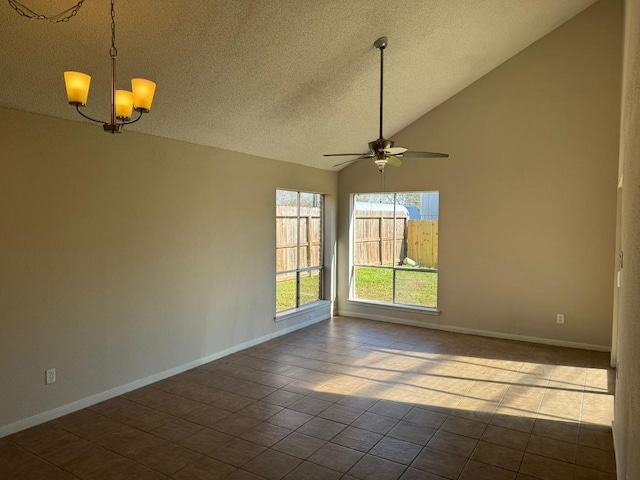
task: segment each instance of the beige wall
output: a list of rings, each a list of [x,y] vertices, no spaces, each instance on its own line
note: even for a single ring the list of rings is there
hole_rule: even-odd
[[[419,150],[448,151],[450,159],[406,159],[403,168],[387,167],[386,191],[440,190],[440,211],[439,316],[425,315],[419,312],[367,307],[348,300],[348,262],[349,194],[359,192],[381,191],[380,176],[369,161],[358,162],[340,172],[338,294],[337,306],[340,313],[421,324],[432,323],[447,328],[473,330],[608,347],[611,337],[616,201],[622,26],[622,2],[605,0],[594,5],[394,136],[396,144]],[[566,325],[556,325],[556,313],[566,313]],[[429,88],[429,79],[424,78],[424,88]]]
[[[619,480],[632,480],[640,478],[640,392],[640,309],[640,223],[639,219],[640,205],[640,0],[625,0],[625,42],[621,136],[621,160],[623,179],[620,232],[621,249],[625,253],[618,307],[617,373],[618,377],[616,384],[614,432]]]
[[[0,366],[0,429],[29,417],[229,349],[296,325],[296,321],[275,322],[275,190],[280,187],[328,193],[328,215],[335,219],[336,173],[129,132],[115,136],[103,133],[100,127],[0,108]],[[58,383],[44,386],[44,369],[57,368]],[[329,246],[335,237],[335,222],[328,222]]]
[[[348,194],[380,190],[380,175],[366,161],[343,170],[339,177],[340,237],[336,236],[335,218],[338,174],[129,132],[113,137],[93,125],[0,109],[0,432],[31,417],[300,325],[306,317],[274,324],[274,189],[289,188],[328,193],[328,259],[336,237],[339,245],[338,282],[339,307],[342,312],[413,322],[603,346],[610,344],[619,111],[621,9],[618,0],[601,1],[395,136],[397,143],[415,149],[448,151],[450,160],[408,160],[401,169],[389,168],[385,188],[400,191],[439,189],[441,193],[440,316],[361,306],[348,302]],[[640,441],[637,431],[625,428],[637,417],[640,385],[633,374],[639,359],[631,345],[639,340],[637,297],[639,273],[628,266],[621,303],[621,375],[615,421],[624,425],[617,435],[627,465]],[[637,258],[638,226],[629,221],[622,241],[627,243],[627,266]],[[639,167],[629,160],[625,163],[627,219],[639,210],[628,186]],[[44,369],[57,367],[58,383],[44,386]],[[638,159],[638,134],[629,139],[626,156]],[[639,132],[637,108],[627,115],[627,129]],[[554,324],[558,311],[567,314],[566,326]],[[637,86],[637,27],[631,37],[636,44],[634,81]],[[637,462],[627,470],[638,473]]]

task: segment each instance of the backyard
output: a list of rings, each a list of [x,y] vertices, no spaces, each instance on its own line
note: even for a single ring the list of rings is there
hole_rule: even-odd
[[[437,306],[437,273],[414,269],[396,269],[396,303],[416,306],[433,307]],[[356,267],[354,299],[393,303],[393,270],[389,268],[365,267]],[[295,299],[296,283],[295,278],[277,282],[276,311],[278,312],[295,307]],[[319,300],[319,276],[301,277],[300,292],[300,306]]]
[[[427,307],[435,307],[437,303],[437,272],[427,272],[416,269],[396,269],[396,294],[395,303]],[[359,299],[393,303],[393,269],[389,268],[363,267],[356,267],[355,278],[354,298]]]

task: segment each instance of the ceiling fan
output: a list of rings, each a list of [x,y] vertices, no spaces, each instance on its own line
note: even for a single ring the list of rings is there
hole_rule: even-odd
[[[383,76],[384,68],[383,53],[388,44],[387,37],[380,37],[374,43],[374,47],[380,51],[380,106],[379,129],[379,138],[368,143],[369,151],[365,153],[352,153],[326,154],[322,156],[357,156],[358,158],[348,160],[334,165],[335,167],[354,162],[358,160],[373,158],[376,166],[381,173],[383,173],[386,165],[401,166],[402,162],[401,158],[406,157],[441,158],[445,158],[449,156],[448,154],[432,152],[409,151],[406,147],[395,147],[393,141],[388,140],[383,137]]]

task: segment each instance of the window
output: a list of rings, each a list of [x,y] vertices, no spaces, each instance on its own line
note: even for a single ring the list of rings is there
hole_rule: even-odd
[[[276,190],[276,313],[295,308],[318,301],[322,298],[323,246],[323,195],[315,193],[299,192],[284,190]]]
[[[358,194],[352,196],[352,260],[353,268],[351,298],[357,300],[433,308],[437,307],[438,233],[439,192],[410,192],[408,193]]]

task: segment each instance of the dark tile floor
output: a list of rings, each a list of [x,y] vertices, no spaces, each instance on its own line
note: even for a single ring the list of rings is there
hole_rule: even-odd
[[[0,478],[15,480],[107,480],[153,480],[362,479],[559,480],[616,479],[612,439],[613,377],[608,354],[473,336],[338,317],[276,339],[36,427],[0,439]]]

